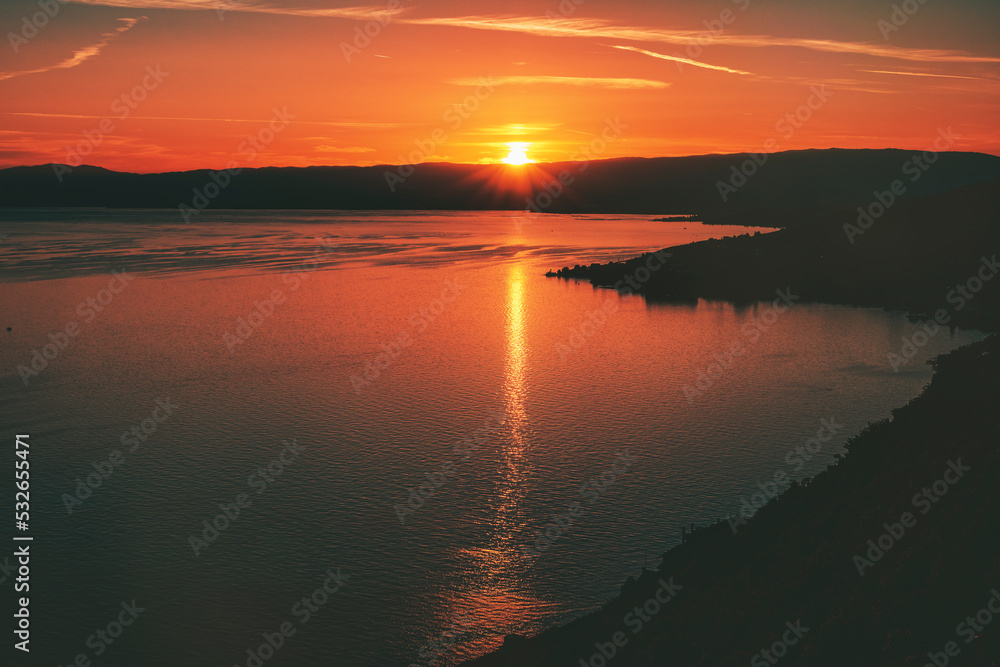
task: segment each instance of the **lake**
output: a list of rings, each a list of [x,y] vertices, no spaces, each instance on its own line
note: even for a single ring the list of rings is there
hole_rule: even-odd
[[[391,666],[449,664],[496,648],[508,633],[530,634],[595,608],[681,538],[681,526],[724,520],[778,487],[773,480],[814,475],[832,463],[849,436],[915,397],[930,378],[926,359],[983,337],[978,331],[941,331],[898,373],[887,360],[919,328],[901,313],[795,302],[795,285],[775,285],[775,302],[740,308],[720,301],[668,304],[542,275],[548,269],[630,257],[678,244],[761,230],[623,216],[524,215],[512,212],[416,212],[214,211],[186,226],[176,211],[5,210],[0,217],[0,349],[4,439],[30,434],[33,661],[67,666],[84,653],[96,665]]]

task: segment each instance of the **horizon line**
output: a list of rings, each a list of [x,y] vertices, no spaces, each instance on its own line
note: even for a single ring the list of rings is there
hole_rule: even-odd
[[[546,165],[587,162],[604,162],[626,160],[653,160],[752,155],[774,155],[815,151],[881,151],[926,152],[926,149],[914,149],[894,147],[868,148],[844,148],[831,146],[823,148],[815,148],[791,149],[767,152],[743,151],[728,153],[720,152],[677,155],[642,156],[627,156],[574,160],[570,159],[546,162],[533,162],[530,166],[536,168]],[[243,166],[238,169],[297,169],[320,168],[351,168],[358,169],[395,168],[405,166],[434,165],[466,166],[471,167],[504,167],[519,170],[523,165],[507,165],[501,162],[470,162],[426,161],[417,163],[380,163],[369,165],[345,164],[291,165],[279,165]],[[123,171],[91,164],[72,165],[55,162],[15,165],[0,167],[0,171],[60,166],[72,170],[83,168],[98,169],[112,173],[146,175],[170,174],[200,171],[223,171],[228,168],[195,167],[187,169],[164,171]],[[974,150],[947,150],[937,152],[948,154],[960,153],[985,155],[1000,158],[1000,154]]]

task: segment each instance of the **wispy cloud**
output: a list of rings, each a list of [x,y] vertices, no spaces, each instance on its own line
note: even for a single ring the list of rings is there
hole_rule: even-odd
[[[384,5],[331,8],[313,8],[287,7],[257,0],[68,0],[78,4],[107,6],[134,9],[167,9],[191,11],[210,10],[221,12],[249,12],[311,17],[342,18],[360,20],[369,20],[390,18],[406,10],[405,8],[391,9]]]
[[[834,88],[863,92],[883,94],[888,94],[896,91],[875,87],[869,82],[854,79],[834,78],[809,78],[790,76],[761,75],[753,73],[720,66],[716,66],[685,58],[668,55],[634,47],[615,45],[608,45],[614,48],[640,53],[655,58],[688,64],[699,67],[747,76],[751,79],[757,81],[795,83],[808,86],[822,83]]]
[[[983,80],[990,80],[979,77],[952,75],[918,72],[885,71],[883,70],[872,70],[862,69],[861,72],[873,73],[878,74],[897,75],[927,77],[949,78],[958,79]]]
[[[368,147],[349,146],[343,147],[322,144],[314,147],[314,150],[318,152],[335,153],[366,153],[375,152],[375,149]]]
[[[125,18],[117,19],[125,24],[112,31],[104,34],[100,42],[75,51],[70,58],[50,66],[35,69],[9,72],[0,72],[0,81],[24,75],[42,73],[59,69],[66,69],[78,66],[87,60],[100,54],[104,48],[116,35],[125,32],[147,17]]]
[[[636,52],[655,58],[691,65],[696,67],[736,74],[747,75],[751,73],[722,66],[718,66],[678,56],[668,55],[635,47],[619,45],[608,45],[612,48]]]
[[[413,18],[399,20],[408,24],[451,26],[485,30],[506,31],[553,37],[584,37],[643,42],[657,42],[684,45],[697,45],[705,43],[705,35],[703,31],[650,28],[617,25],[607,20],[575,18],[549,18],[506,16],[469,16],[463,17]],[[824,52],[844,53],[925,62],[997,63],[1000,58],[978,56],[956,50],[906,48],[868,43],[755,35],[721,34],[712,37],[713,44],[743,47],[795,47]]]
[[[531,85],[535,84],[558,85],[566,85],[584,87],[601,87],[615,89],[625,89],[664,88],[669,87],[669,83],[647,79],[629,78],[552,76],[520,76],[492,77],[491,82],[496,85]],[[469,86],[479,85],[481,81],[474,79],[455,79],[448,82],[456,85]]]
[[[528,135],[543,132],[549,132],[557,128],[561,127],[561,123],[534,123],[530,124],[512,124],[485,126],[463,132],[464,135],[480,135],[492,136],[503,135]]]
[[[80,141],[80,133],[20,130],[0,131],[0,165],[11,166],[18,164],[53,162],[64,162],[68,159],[67,147]],[[117,151],[104,149],[117,149],[118,157],[150,156],[168,153],[167,149],[142,137],[135,137],[119,134],[105,135],[102,144],[102,153],[113,160]]]
[[[324,121],[288,120],[287,123],[294,124],[326,126],[349,128],[371,128],[376,129],[403,127],[407,124],[399,123],[388,123],[357,121]],[[270,120],[264,119],[218,118],[187,117],[137,116],[131,115],[130,120],[183,121],[267,124]],[[83,114],[71,114],[32,112],[0,112],[0,114],[7,115],[54,118],[102,119],[106,116]]]

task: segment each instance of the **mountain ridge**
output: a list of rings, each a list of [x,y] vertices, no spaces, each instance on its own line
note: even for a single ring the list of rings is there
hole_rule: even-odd
[[[898,149],[807,149],[766,154],[743,153],[659,158],[613,158],[581,162],[559,162],[521,166],[456,164],[441,162],[412,165],[273,167],[245,167],[237,173],[207,169],[146,174],[111,171],[102,167],[80,166],[58,176],[52,164],[0,169],[0,207],[30,207],[187,208],[191,220],[203,209],[455,210],[530,210],[540,213],[694,214],[705,221],[778,227],[796,224],[796,212],[807,209],[850,211],[899,181],[906,200],[1000,177],[1000,157],[974,152],[936,152],[933,164],[920,171],[911,162],[921,159],[921,152]]]

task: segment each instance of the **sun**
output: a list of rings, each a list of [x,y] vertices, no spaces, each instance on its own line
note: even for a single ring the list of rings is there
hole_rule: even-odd
[[[510,153],[501,162],[511,165],[522,165],[535,162],[527,157],[526,150],[532,144],[523,142],[512,142],[507,144]]]

